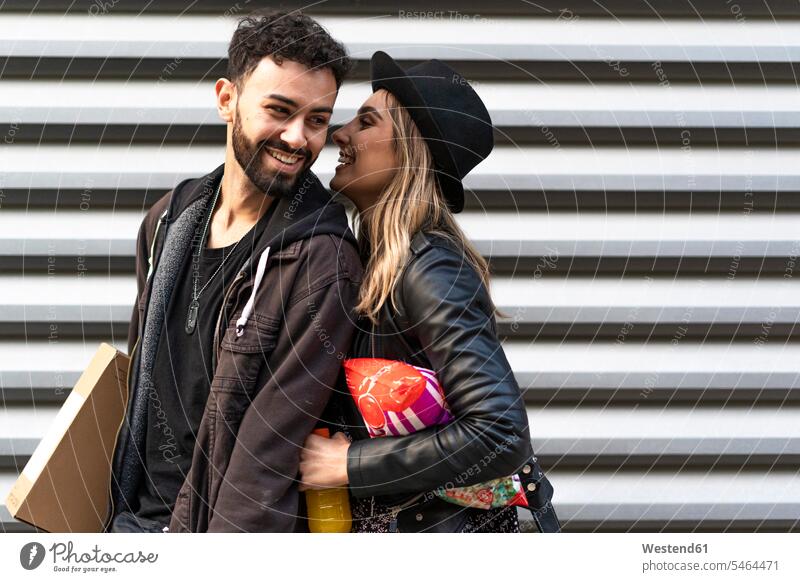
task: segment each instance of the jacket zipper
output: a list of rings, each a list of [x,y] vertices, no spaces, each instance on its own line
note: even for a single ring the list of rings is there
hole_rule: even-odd
[[[416,501],[425,495],[424,491],[413,497],[407,501],[399,505],[390,508],[390,512],[391,518],[389,524],[389,533],[395,533],[398,531],[398,514],[402,511],[411,507],[417,505]]]
[[[216,324],[214,338],[214,350],[212,353],[212,376],[215,372],[218,358],[218,353],[220,346],[221,339],[219,337],[219,331],[222,320],[222,316],[227,306],[228,301],[233,290],[237,285],[237,283],[243,279],[246,273],[246,266],[238,272],[236,277],[231,283],[223,298],[221,309],[219,311]]]
[[[235,278],[229,286],[224,295],[221,307],[219,311],[216,323],[213,343],[215,348],[212,352],[212,379],[216,372],[218,357],[218,352],[220,348],[219,330],[221,324],[222,316],[226,309],[229,298],[234,289],[239,281],[243,279],[246,273],[246,264],[237,274]],[[208,482],[211,483],[213,479],[213,464],[209,462],[208,469]],[[189,514],[189,524],[191,528],[192,516]],[[210,522],[212,516],[209,510],[208,521]]]

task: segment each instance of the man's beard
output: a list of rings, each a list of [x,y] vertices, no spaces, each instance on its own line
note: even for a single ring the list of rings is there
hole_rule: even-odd
[[[291,193],[299,177],[307,171],[314,161],[307,150],[294,150],[279,140],[268,140],[255,144],[251,143],[244,134],[241,124],[241,117],[237,111],[232,133],[232,145],[235,158],[253,184],[263,192],[274,197],[284,197]],[[305,158],[302,169],[293,175],[288,175],[269,168],[263,158],[264,153],[268,147],[282,151],[292,155],[299,155]]]

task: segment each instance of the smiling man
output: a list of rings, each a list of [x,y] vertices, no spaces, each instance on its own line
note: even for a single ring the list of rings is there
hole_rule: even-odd
[[[195,532],[214,531],[303,531],[306,523],[296,481],[301,447],[328,402],[354,330],[353,313],[362,269],[344,211],[309,169],[323,148],[336,95],[350,64],[344,48],[312,19],[297,13],[270,13],[241,20],[230,43],[227,77],[216,81],[216,107],[227,128],[225,162],[206,176],[181,182],[148,210],[138,234],[136,264],[138,292],[129,331],[130,376],[128,409],[114,451],[109,531]]]

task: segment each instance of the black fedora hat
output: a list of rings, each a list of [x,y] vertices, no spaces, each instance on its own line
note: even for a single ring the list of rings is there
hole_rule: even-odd
[[[464,193],[462,179],[492,151],[494,143],[492,122],[488,112],[480,97],[461,75],[441,61],[434,59],[415,65],[404,71],[386,52],[378,51],[371,57],[372,90],[384,89],[391,93],[408,111],[427,144],[432,155],[435,173],[441,189],[450,209],[454,212],[460,212],[464,205]]]

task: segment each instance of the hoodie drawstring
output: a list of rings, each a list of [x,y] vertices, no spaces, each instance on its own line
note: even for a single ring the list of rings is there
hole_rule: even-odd
[[[244,328],[247,323],[254,306],[255,297],[263,277],[270,249],[268,246],[260,256],[256,272],[254,284],[249,298],[243,309],[241,316],[236,320],[236,331],[237,337],[241,337],[244,332]]]

